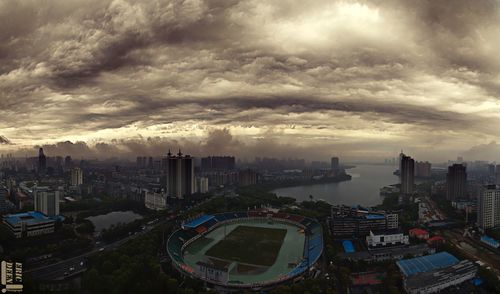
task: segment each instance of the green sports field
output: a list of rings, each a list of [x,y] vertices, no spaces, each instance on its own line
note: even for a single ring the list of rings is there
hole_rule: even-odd
[[[288,230],[284,229],[278,229],[241,225],[232,230],[227,236],[209,249],[204,255],[216,258],[261,266],[269,266],[273,265],[281,248],[285,236]]]

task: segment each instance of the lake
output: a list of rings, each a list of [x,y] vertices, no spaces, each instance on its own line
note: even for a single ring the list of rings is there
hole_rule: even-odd
[[[127,223],[131,222],[135,220],[142,219],[142,216],[131,211],[114,211],[116,212],[111,212],[103,215],[93,216],[86,218],[88,220],[92,222],[95,227],[95,231],[98,232],[102,231],[103,229],[107,229],[113,225],[117,225],[119,223]]]
[[[359,204],[363,206],[374,206],[382,203],[383,198],[379,193],[381,187],[393,184],[399,183],[399,178],[393,174],[395,167],[388,165],[358,165],[354,168],[345,171],[352,176],[352,180],[335,183],[329,183],[281,188],[273,190],[278,196],[285,196],[294,198],[300,201],[309,200],[309,195],[313,195],[315,200],[321,199],[331,204],[339,204],[354,205]]]

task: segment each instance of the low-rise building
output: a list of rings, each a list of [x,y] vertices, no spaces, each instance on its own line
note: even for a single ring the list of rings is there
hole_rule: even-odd
[[[146,208],[153,210],[164,210],[167,208],[167,204],[166,195],[163,193],[149,192],[149,191],[145,193],[145,199],[144,201]]]
[[[34,211],[29,212],[14,214],[8,214],[3,217],[3,222],[16,238],[28,237],[41,235],[53,233],[55,230],[55,220],[47,216],[40,212]]]
[[[402,232],[396,231],[390,231],[376,232],[370,231],[370,235],[366,236],[366,241],[369,249],[373,248],[377,248],[390,246],[407,245],[409,244],[409,239],[408,235],[404,235]]]
[[[411,276],[404,279],[404,286],[407,292],[411,294],[420,294],[435,293],[452,286],[458,285],[475,277],[477,270],[476,266],[470,260],[464,260],[454,265],[432,271],[419,273]]]
[[[446,242],[444,238],[440,236],[433,236],[427,240],[427,244],[430,246],[435,247],[437,247],[445,243]]]
[[[416,238],[422,240],[427,240],[429,237],[429,233],[425,230],[418,228],[414,228],[409,230],[409,236],[413,238]]]

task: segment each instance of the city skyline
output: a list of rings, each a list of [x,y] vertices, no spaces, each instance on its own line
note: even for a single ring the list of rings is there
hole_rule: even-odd
[[[257,1],[101,1],[2,2],[0,12],[2,26],[0,52],[0,151],[31,150],[37,146],[50,150],[74,149],[74,153],[138,154],[137,149],[156,150],[165,145],[175,145],[193,154],[200,145],[243,157],[254,156],[262,150],[277,154],[305,156],[312,153],[325,158],[335,154],[348,159],[388,158],[402,148],[414,157],[432,161],[444,160],[458,156],[483,160],[500,160],[498,102],[500,67],[496,55],[500,48],[496,37],[500,31],[498,3],[493,1],[383,1],[319,1],[312,5],[296,1],[273,2]]]

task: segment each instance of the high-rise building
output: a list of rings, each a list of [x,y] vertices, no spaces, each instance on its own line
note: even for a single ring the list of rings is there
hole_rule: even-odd
[[[238,174],[238,182],[239,186],[244,186],[255,185],[257,182],[257,173],[254,171],[250,169],[245,169],[247,170],[240,170]]]
[[[491,228],[500,226],[500,190],[494,185],[487,185],[478,199],[477,212],[477,225],[483,230]]]
[[[339,170],[339,158],[337,157],[332,157],[331,160],[331,169],[335,171],[338,170]]]
[[[446,197],[449,201],[460,199],[465,199],[467,194],[466,193],[467,189],[466,188],[467,175],[466,170],[466,166],[461,164],[454,164],[448,167],[447,180],[447,190]]]
[[[414,171],[415,169],[414,164],[415,166],[414,160],[409,156],[402,154],[401,158],[400,167],[401,167],[400,171],[401,193],[404,194],[412,194],[414,189]]]
[[[64,162],[64,166],[67,170],[68,169],[72,167],[72,160],[71,156],[66,156]]]
[[[196,187],[195,189],[197,193],[204,194],[208,192],[209,190],[209,179],[206,177],[197,177],[196,180]]]
[[[235,157],[233,156],[211,156],[207,157],[201,158],[201,167],[203,171],[218,170],[234,170],[235,168]]]
[[[38,173],[42,173],[42,174],[46,172],[46,157],[44,154],[43,148],[39,148],[38,165]]]
[[[83,171],[78,167],[76,167],[71,170],[71,186],[79,186],[83,184]]]
[[[427,162],[418,161],[417,163],[416,161],[415,176],[420,177],[426,178],[431,177],[431,165],[430,163],[426,161]]]
[[[48,216],[54,216],[59,215],[59,207],[60,191],[52,190],[48,188],[44,187],[40,188],[38,186],[35,190],[35,201],[34,206],[35,210],[43,213]]]
[[[6,188],[2,187],[0,187],[0,214],[3,214],[7,212],[7,205],[6,200],[8,196],[8,191]]]
[[[496,165],[495,179],[495,183],[496,185],[500,185],[500,165]]]
[[[188,155],[183,155],[179,149],[179,153],[176,155],[172,155],[170,151],[167,155],[167,185],[166,190],[169,197],[179,198],[183,198],[190,195],[194,192],[194,188],[195,183],[194,178],[194,165],[193,158]]]
[[[493,177],[494,175],[495,177],[495,165],[493,164],[488,164],[488,175]]]

